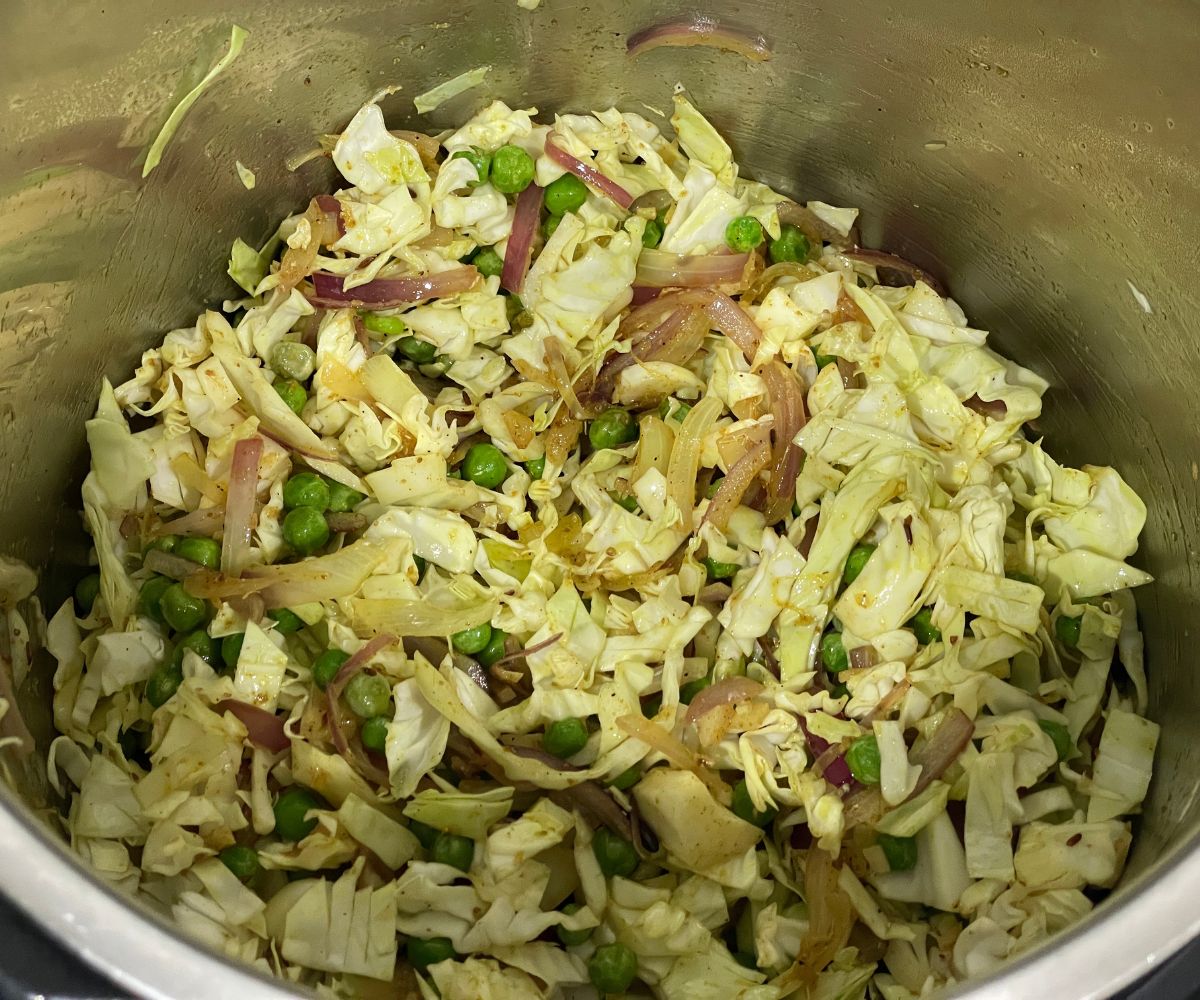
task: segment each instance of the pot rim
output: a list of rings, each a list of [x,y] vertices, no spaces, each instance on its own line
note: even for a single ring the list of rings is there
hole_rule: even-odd
[[[202,996],[213,1000],[244,1000],[249,990],[256,1000],[287,1000],[308,993],[207,948],[124,898],[36,823],[5,786],[0,793],[0,877],[6,896],[50,935],[111,981],[140,997],[164,1000]],[[978,1000],[1009,1000],[1013,997],[1059,996],[1073,1000],[1102,1000],[1147,974],[1200,933],[1200,910],[1194,903],[1200,888],[1200,835],[1189,840],[1087,918],[985,978],[956,988],[948,997]],[[186,951],[187,961],[180,961],[180,948]]]

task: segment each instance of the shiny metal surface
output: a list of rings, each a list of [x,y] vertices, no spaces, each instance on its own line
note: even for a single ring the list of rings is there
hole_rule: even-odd
[[[1200,929],[1199,751],[1191,734],[1200,711],[1200,683],[1190,650],[1200,597],[1195,555],[1200,539],[1200,432],[1191,383],[1200,366],[1194,238],[1200,211],[1195,62],[1200,26],[1194,3],[1163,0],[1150,8],[1107,0],[971,5],[939,0],[903,5],[855,0],[644,3],[627,0],[546,0],[532,13],[506,1],[381,0],[340,3],[210,0],[123,0],[101,5],[62,0],[11,0],[0,57],[0,413],[0,548],[42,569],[47,600],[61,599],[86,553],[76,510],[84,450],[82,428],[101,374],[119,379],[160,334],[231,291],[223,267],[234,236],[254,242],[329,180],[320,163],[287,173],[283,158],[310,146],[312,135],[340,127],[367,96],[388,83],[404,87],[384,105],[394,123],[413,119],[411,96],[480,62],[494,65],[486,88],[457,98],[432,116],[433,125],[451,124],[489,95],[549,111],[607,105],[663,108],[680,80],[730,138],[746,171],[792,194],[862,207],[865,238],[941,273],[976,325],[993,331],[993,344],[1053,381],[1044,427],[1055,451],[1076,463],[1113,462],[1149,503],[1150,516],[1140,560],[1159,580],[1140,597],[1150,656],[1153,717],[1163,725],[1157,775],[1125,885],[1087,923],[963,994],[979,997],[1103,997],[1150,968]],[[153,997],[282,997],[287,992],[200,950],[115,898],[81,870],[6,788],[0,818],[0,886],[46,927],[128,988]],[[707,50],[662,50],[628,61],[623,36],[638,26],[698,7],[755,28],[770,37],[776,57],[761,66]],[[143,182],[138,159],[168,111],[222,50],[234,21],[252,32],[243,54],[193,108],[156,171]],[[41,674],[21,692],[24,707],[46,736],[48,678]],[[17,770],[25,800],[42,797],[36,767]],[[236,178],[235,159],[255,170],[259,184],[249,193]]]

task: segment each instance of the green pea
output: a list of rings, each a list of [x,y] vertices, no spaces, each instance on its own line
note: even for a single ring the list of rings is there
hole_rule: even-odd
[[[422,847],[428,851],[432,849],[433,845],[440,833],[437,829],[415,820],[409,820],[409,830],[418,840]]]
[[[204,630],[199,629],[189,633],[177,641],[176,652],[182,664],[182,655],[185,650],[190,650],[211,666],[215,666],[217,662],[218,651],[217,644]]]
[[[328,481],[329,495],[328,511],[338,513],[347,513],[352,511],[366,499],[366,495],[350,487],[334,481]]]
[[[495,489],[503,483],[508,474],[507,464],[503,454],[493,444],[480,443],[470,446],[461,464],[464,476],[485,489]]]
[[[786,262],[802,262],[807,259],[810,253],[810,244],[807,238],[796,226],[789,224],[782,224],[780,237],[771,241],[769,247],[770,258],[773,263]]]
[[[170,660],[156,668],[146,682],[145,697],[152,707],[157,708],[163,705],[175,694],[182,682],[182,670]]]
[[[730,221],[725,230],[725,242],[730,249],[738,253],[747,253],[761,244],[765,238],[761,223],[756,219],[750,216],[739,216]]]
[[[547,211],[556,216],[561,216],[568,212],[576,212],[586,202],[588,190],[585,184],[573,174],[565,173],[545,187],[544,204]]]
[[[740,818],[756,826],[765,827],[777,816],[777,810],[770,808],[762,811],[756,810],[749,793],[745,779],[740,779],[733,787],[731,810]]]
[[[321,807],[321,802],[313,792],[301,786],[293,786],[280,793],[274,805],[275,831],[280,838],[287,841],[299,841],[308,835],[317,826],[317,819],[306,817],[309,812]]]
[[[733,578],[740,568],[739,564],[722,562],[711,558],[705,558],[703,561],[706,568],[707,576],[710,581],[713,581]]]
[[[548,753],[562,759],[567,759],[580,752],[588,742],[588,730],[584,719],[573,717],[554,721],[546,727],[542,740],[543,749]]]
[[[556,934],[561,943],[567,947],[574,947],[582,945],[591,938],[592,929],[569,930],[560,925],[556,929]],[[578,912],[582,907],[578,903],[572,902],[564,905],[560,911],[565,915],[572,915]]]
[[[1058,639],[1066,646],[1073,648],[1077,647],[1080,639],[1082,620],[1082,616],[1071,617],[1060,615],[1055,622],[1055,633]]]
[[[169,585],[162,593],[160,604],[162,615],[166,623],[175,630],[181,632],[192,631],[209,617],[209,606],[205,600],[195,597],[187,592],[181,583],[176,582]]]
[[[821,657],[826,670],[831,674],[837,674],[847,669],[849,665],[848,654],[844,647],[841,634],[835,631],[831,631],[822,638],[821,645]]]
[[[302,555],[312,554],[326,544],[330,535],[330,530],[322,512],[312,507],[299,507],[288,512],[282,523],[282,535],[287,544]]]
[[[1055,748],[1058,761],[1065,761],[1074,754],[1075,746],[1068,729],[1065,725],[1048,720],[1039,720],[1038,725],[1051,739]]]
[[[880,780],[881,762],[879,746],[876,737],[870,733],[853,741],[845,754],[845,760],[854,778],[863,784],[878,784]]]
[[[100,591],[100,577],[98,573],[91,573],[80,579],[75,587],[74,596],[77,610],[82,618],[90,614]]]
[[[315,658],[311,667],[311,674],[314,682],[322,690],[326,689],[328,685],[336,676],[341,667],[349,657],[349,654],[339,649],[329,648]]]
[[[554,235],[562,220],[562,216],[558,215],[548,215],[542,223],[541,228],[542,235],[545,240],[549,240]]]
[[[535,170],[534,160],[522,149],[513,145],[504,145],[493,154],[491,169],[491,181],[494,188],[504,194],[516,194],[522,191],[533,181]]]
[[[476,168],[477,180],[467,182],[467,187],[472,189],[480,186],[488,180],[492,158],[489,154],[477,147],[459,150],[452,154],[451,159],[466,159]]]
[[[270,619],[276,623],[276,631],[285,634],[294,633],[304,628],[306,623],[292,610],[284,608],[270,610],[266,612],[266,617]]]
[[[430,966],[455,958],[457,954],[450,939],[441,937],[427,939],[409,938],[406,944],[406,956],[410,964],[417,970],[425,970]]]
[[[328,509],[330,501],[330,487],[322,477],[312,472],[302,472],[289,477],[283,488],[283,502],[286,508],[291,509],[309,507],[322,511]]]
[[[155,550],[170,553],[174,552],[179,541],[180,537],[176,535],[168,534],[159,537],[149,542],[145,547],[146,551]]]
[[[511,325],[514,323],[518,315],[524,312],[524,306],[522,301],[518,295],[514,294],[508,294],[504,296],[505,300],[506,316]]]
[[[436,863],[451,866],[465,872],[470,870],[476,846],[471,838],[444,832],[439,833],[430,852],[431,860]]]
[[[685,704],[690,704],[696,695],[701,691],[712,684],[712,680],[710,676],[706,676],[687,682],[680,687],[680,701]]]
[[[941,630],[932,624],[932,608],[923,608],[908,622],[909,626],[913,631],[920,645],[928,645],[942,640]]]
[[[386,741],[390,719],[386,716],[375,716],[364,721],[360,729],[360,739],[365,749],[377,752],[384,752],[386,748]]]
[[[260,866],[258,854],[253,848],[241,845],[232,845],[223,849],[218,856],[220,860],[240,881],[245,882],[254,876],[259,870]]]
[[[412,336],[406,336],[397,342],[396,347],[398,351],[410,360],[419,365],[429,364],[434,361],[437,355],[437,349],[435,345]]]
[[[640,780],[642,773],[637,766],[632,766],[620,774],[610,782],[611,786],[622,791],[626,791],[631,788]]]
[[[209,569],[215,570],[220,566],[221,548],[220,544],[213,539],[204,537],[184,537],[179,540],[175,548],[175,554]]]
[[[587,963],[588,973],[591,982],[601,993],[614,994],[624,994],[637,976],[638,966],[636,954],[627,946],[619,942],[599,946]]]
[[[361,718],[369,718],[385,714],[389,705],[391,694],[391,686],[385,678],[377,674],[359,673],[348,682],[343,696],[348,707]]]
[[[846,584],[850,584],[860,575],[876,547],[869,544],[859,544],[853,548],[846,560],[843,572],[843,579]]]
[[[426,573],[428,565],[426,560],[422,557],[418,555],[413,555],[414,564],[418,571],[418,584],[422,581]]]
[[[815,363],[819,370],[824,368],[831,364],[835,364],[837,360],[836,356],[830,355],[824,355],[819,353],[815,353],[814,356]]]
[[[635,495],[618,495],[615,491],[610,494],[616,503],[625,510],[631,513],[636,513],[639,507],[639,503]]]
[[[314,351],[304,343],[284,340],[276,344],[271,353],[271,368],[283,378],[303,382],[311,377],[316,367],[316,357]]]
[[[713,499],[719,490],[724,478],[723,476],[714,478],[705,491],[706,498]]]
[[[274,382],[274,389],[287,406],[298,416],[302,414],[308,399],[308,393],[302,384],[295,380],[287,379]]]
[[[595,832],[592,844],[594,855],[603,874],[609,877],[630,875],[638,866],[638,856],[632,844],[606,827],[600,827]]]
[[[882,849],[888,862],[891,871],[909,871],[915,868],[918,860],[918,847],[915,837],[902,837],[879,833],[877,842]]]
[[[543,477],[545,469],[546,461],[545,457],[543,456],[525,462],[525,468],[532,480],[539,480]]]
[[[407,325],[400,316],[371,312],[366,312],[361,315],[364,328],[370,332],[379,334],[386,337],[403,335],[407,329]]]
[[[487,645],[473,657],[484,667],[491,667],[505,655],[507,634],[501,629],[493,628]]]
[[[664,228],[661,223],[656,220],[648,220],[643,231],[642,242],[644,248],[653,249],[658,247],[662,239],[664,232]]]
[[[617,448],[638,439],[638,426],[636,420],[628,411],[618,407],[610,407],[590,423],[588,431],[589,439],[594,449]]]
[[[456,633],[451,636],[451,641],[455,649],[467,655],[474,655],[484,650],[490,640],[493,631],[491,625],[487,622],[468,628]]]
[[[669,419],[673,421],[681,424],[691,410],[691,406],[685,403],[677,402],[673,409],[669,410]]]
[[[503,272],[504,261],[493,247],[487,247],[480,250],[474,257],[472,261],[480,274],[486,277],[498,276]]]
[[[222,638],[220,650],[222,660],[226,667],[232,669],[236,668],[245,637],[245,633],[233,633]]]
[[[152,618],[161,623],[165,622],[161,607],[161,600],[164,593],[173,583],[171,579],[164,576],[154,575],[143,583],[139,591],[137,607],[139,613]]]

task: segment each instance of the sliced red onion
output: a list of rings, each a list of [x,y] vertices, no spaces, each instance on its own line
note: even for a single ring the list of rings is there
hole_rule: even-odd
[[[828,741],[810,732],[805,722],[801,718],[800,723],[807,745],[815,760],[823,760],[823,768],[818,768],[824,778],[832,784],[843,788],[856,784],[855,780],[839,748],[832,747]],[[832,748],[834,752],[830,757],[824,757]]]
[[[519,295],[530,266],[534,239],[538,224],[545,189],[531,183],[519,195],[516,202],[513,224],[508,240],[501,278],[502,287]]]
[[[753,363],[762,335],[760,330],[746,312],[728,296],[714,291],[712,299],[704,308],[713,327],[735,343],[742,351],[748,362]]]
[[[344,289],[342,276],[321,271],[314,272],[310,275],[316,292],[309,300],[315,305],[331,308],[360,305],[381,309],[423,302],[431,299],[448,297],[472,289],[479,280],[479,273],[473,265],[464,265],[448,270],[421,276],[409,276],[397,278],[379,278],[350,289]]]
[[[200,564],[180,556],[158,550],[150,550],[143,556],[143,566],[152,572],[176,580],[184,580],[201,569]]]
[[[249,554],[255,518],[255,499],[260,461],[263,449],[262,437],[255,436],[236,442],[233,452],[226,503],[226,512],[220,566],[222,573],[236,575],[240,573]]]
[[[640,286],[705,288],[737,282],[742,278],[749,257],[748,253],[739,254],[721,253],[697,255],[680,255],[656,249],[643,249],[638,259],[636,281]]]
[[[963,401],[963,406],[987,418],[995,420],[1003,420],[1007,415],[1007,404],[1002,400],[984,400],[975,394]]]
[[[692,700],[685,717],[686,723],[694,723],[713,710],[723,706],[752,699],[762,693],[764,689],[762,684],[744,676],[735,676],[726,678],[699,691]]]
[[[926,271],[902,257],[882,251],[855,247],[843,251],[843,255],[849,259],[876,267],[881,284],[897,286],[914,285],[918,280],[928,285],[939,295],[945,295],[945,288],[939,280]]]
[[[341,204],[335,196],[321,194],[317,196],[315,200],[319,208],[326,214],[327,226],[326,231],[335,227],[339,238],[345,235],[346,231],[345,221],[341,211]]]
[[[225,512],[224,507],[211,507],[194,511],[160,525],[157,535],[203,536],[214,537],[223,527]]]
[[[640,213],[642,209],[650,209],[657,215],[668,210],[674,203],[674,199],[666,189],[654,189],[644,193],[636,198],[630,206],[630,211],[636,214]]]
[[[774,524],[783,519],[792,507],[803,451],[793,440],[808,420],[802,387],[788,366],[774,359],[761,373],[767,386],[774,423],[772,430],[773,445],[770,476],[768,482],[764,515],[768,524]]]
[[[285,730],[285,719],[261,708],[235,699],[224,699],[213,706],[218,713],[228,712],[240,720],[246,728],[250,742],[257,746],[274,753],[280,752],[290,747],[291,742]]]
[[[722,480],[705,513],[704,520],[713,524],[719,529],[724,530],[732,513],[740,504],[747,491],[770,460],[771,451],[769,443],[764,439],[753,444],[734,464]]]
[[[825,241],[838,248],[845,248],[851,245],[848,237],[822,219],[807,206],[788,201],[778,205],[777,210],[780,223],[796,226],[806,236],[814,250],[818,250]]]
[[[923,747],[910,755],[910,764],[922,767],[922,773],[918,778],[910,798],[920,793],[933,781],[941,777],[962,753],[970,742],[974,732],[974,722],[958,708],[951,708],[936,730]]]
[[[322,245],[334,243],[345,232],[339,206],[331,196],[323,195],[311,200],[304,216],[310,227],[310,238],[304,246],[288,248],[282,257],[278,274],[280,288],[291,289],[311,273]],[[335,204],[332,208],[328,208],[330,200]]]
[[[875,720],[883,718],[902,700],[911,686],[910,682],[906,676],[895,684],[891,689],[860,722],[863,727],[869,729]]]
[[[369,522],[365,515],[352,512],[332,512],[326,514],[326,521],[331,531],[336,532],[356,532],[364,529]]]
[[[735,53],[755,62],[769,61],[772,54],[767,41],[760,35],[753,36],[735,28],[722,25],[719,20],[709,15],[695,14],[688,17],[668,21],[642,30],[630,36],[627,41],[627,55],[636,56],[660,47],[682,47],[705,46]]]
[[[557,633],[544,640],[531,646],[507,654],[498,659],[493,665],[500,665],[505,663],[518,661],[548,648],[562,639],[562,633]]]
[[[632,296],[631,305],[635,308],[652,301],[659,297],[662,293],[662,289],[657,287],[648,287],[637,285],[632,286]]]
[[[594,167],[578,159],[556,144],[553,133],[548,133],[544,147],[546,155],[560,166],[576,176],[597,192],[607,197],[622,208],[629,211],[634,201],[633,196],[621,186],[604,175]]]
[[[855,647],[849,651],[848,656],[850,667],[854,669],[866,669],[878,664],[878,655],[874,647],[870,644]]]

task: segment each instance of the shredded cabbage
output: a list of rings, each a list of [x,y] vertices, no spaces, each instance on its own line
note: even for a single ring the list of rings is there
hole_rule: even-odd
[[[1026,435],[1048,384],[987,348],[987,334],[927,283],[887,288],[872,266],[815,239],[803,261],[768,266],[788,212],[843,245],[858,212],[812,201],[803,209],[740,172],[729,143],[681,91],[668,130],[615,108],[546,121],[495,100],[449,134],[392,131],[374,100],[323,142],[342,183],[286,220],[261,250],[236,240],[227,270],[247,296],[165,335],[117,388],[101,383],[81,496],[98,575],[44,623],[27,570],[0,560],[0,746],[26,742],[14,697],[40,640],[56,663],[49,773],[73,847],[113,886],[142,898],[205,944],[330,997],[402,990],[445,999],[553,997],[611,984],[596,970],[618,955],[633,995],[712,1000],[911,1000],[988,972],[1088,913],[1091,891],[1118,881],[1151,779],[1159,727],[1143,717],[1149,692],[1132,588],[1150,580],[1133,560],[1147,508],[1115,469],[1062,466]],[[518,211],[476,164],[515,145],[544,189],[566,175],[555,145],[621,189],[589,177],[578,205],[540,228],[519,297],[493,271],[514,252]],[[689,279],[720,263],[730,222],[746,215],[767,237],[737,279],[645,297],[635,286],[649,228]],[[481,66],[417,97],[423,111],[486,81]],[[237,550],[238,574],[207,568],[212,547]],[[150,169],[199,88],[178,107],[146,165]]]

